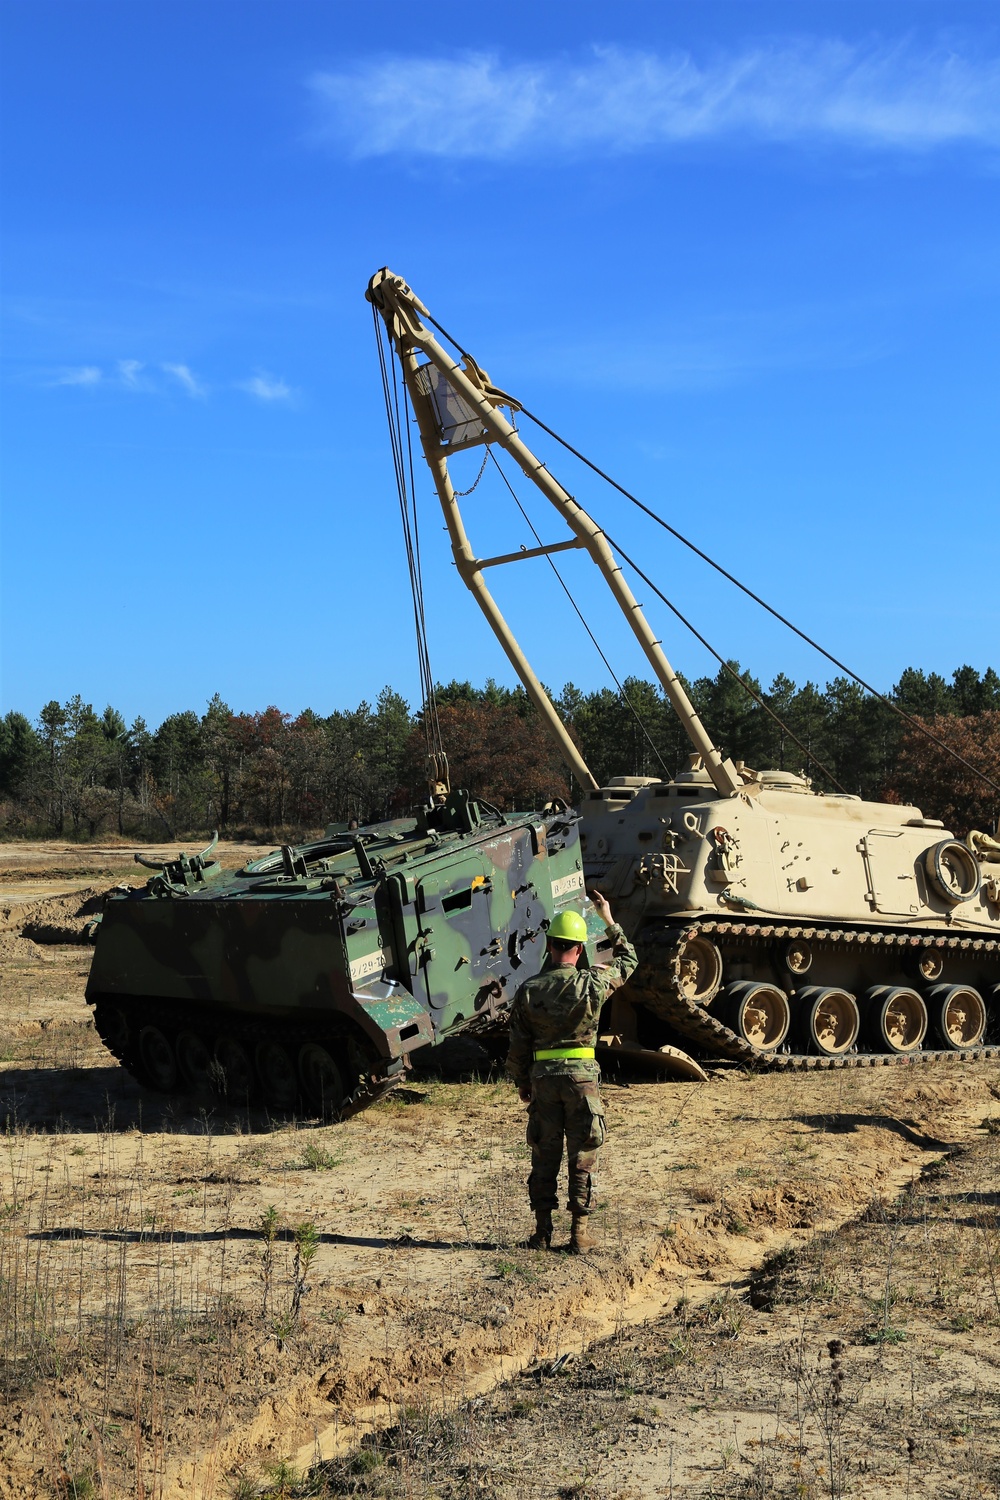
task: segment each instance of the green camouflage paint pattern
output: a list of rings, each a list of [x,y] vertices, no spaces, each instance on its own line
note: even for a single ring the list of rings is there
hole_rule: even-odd
[[[170,861],[139,890],[109,899],[98,933],[86,997],[100,1019],[114,1006],[133,1032],[151,1019],[167,1034],[194,1026],[211,1051],[213,1036],[234,1032],[252,1037],[328,1038],[338,1026],[365,1038],[377,1072],[394,1071],[412,1049],[464,1030],[485,1030],[504,1021],[517,986],[542,966],[546,929],[558,911],[585,907],[578,819],[572,812],[499,815],[463,793],[454,793],[443,807],[409,818],[348,831],[333,828],[317,843],[283,849],[229,873],[212,860]],[[136,1046],[114,1046],[102,1029],[108,1044],[132,1067]],[[589,917],[593,941],[604,934],[599,921]]]

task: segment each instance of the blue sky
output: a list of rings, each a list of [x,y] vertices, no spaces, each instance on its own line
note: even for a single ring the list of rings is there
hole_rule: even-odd
[[[1000,26],[995,4],[945,3],[575,3],[358,7],[312,0],[4,0],[3,516],[0,707],[28,712],[74,693],[151,721],[220,693],[235,709],[351,707],[389,681],[414,700],[417,674],[405,569],[365,283],[381,264],[395,268],[502,385],[881,689],[907,667],[997,666]],[[827,668],[612,494],[540,441],[540,455],[717,646],[769,682],[777,671],[826,681]],[[434,674],[510,681],[505,661],[453,571],[427,478],[418,474]],[[543,680],[597,688],[606,674],[538,562],[508,571],[496,589]],[[573,557],[565,573],[619,673],[644,666],[585,563]],[[465,503],[473,541],[510,550],[531,537],[486,484]],[[694,676],[713,667],[701,648],[649,608],[674,665]],[[456,475],[471,482],[479,463],[465,454]],[[530,503],[543,536],[559,531]]]

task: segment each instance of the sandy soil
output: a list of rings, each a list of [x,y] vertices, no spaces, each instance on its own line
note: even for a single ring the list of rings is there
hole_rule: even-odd
[[[140,885],[146,874],[135,862],[136,853],[148,858],[173,858],[180,851],[172,845],[137,845],[123,840],[104,844],[77,844],[52,841],[19,841],[0,844],[0,903],[27,901],[54,894],[60,895],[97,884],[106,887],[120,881]],[[216,848],[216,857],[228,868],[238,868],[249,860],[270,852],[273,846],[221,841]],[[204,846],[187,845],[183,851],[189,854],[198,853]]]
[[[596,1254],[577,1259],[516,1249],[528,1226],[523,1113],[510,1087],[460,1049],[443,1075],[419,1077],[343,1126],[203,1109],[142,1090],[103,1052],[82,999],[90,950],[75,940],[102,889],[136,875],[130,852],[21,845],[0,848],[0,1319],[3,1325],[0,1496],[210,1497],[261,1493],[668,1495],[992,1495],[1000,1492],[997,1175],[1000,1068],[997,1064],[756,1078],[717,1069],[707,1084],[612,1080],[606,1091],[611,1136],[602,1158]],[[306,1490],[288,1477],[318,1463]]]

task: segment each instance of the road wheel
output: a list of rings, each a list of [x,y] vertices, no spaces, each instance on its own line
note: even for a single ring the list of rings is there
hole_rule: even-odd
[[[980,992],[970,987],[957,985],[936,985],[927,992],[927,1004],[935,1037],[946,1050],[960,1050],[977,1046],[981,1043],[986,1027],[986,1008]]]
[[[868,991],[866,999],[866,1027],[869,1043],[874,1050],[902,1054],[913,1052],[920,1047],[928,1028],[928,1013],[924,1000],[914,989],[892,986],[877,986]]]
[[[788,998],[784,991],[771,984],[744,981],[730,984],[726,989],[726,1023],[742,1038],[760,1051],[773,1051],[782,1044],[788,1032],[791,1018]]]
[[[708,1005],[717,993],[722,982],[723,964],[721,954],[717,946],[705,937],[695,936],[684,944],[678,959],[678,981],[681,992],[685,998],[700,1005]]]
[[[189,1091],[198,1096],[205,1096],[212,1091],[215,1075],[213,1060],[207,1046],[198,1034],[190,1030],[184,1030],[178,1035],[175,1048],[180,1076]]]
[[[256,1090],[256,1078],[252,1062],[242,1043],[235,1037],[225,1034],[217,1038],[214,1049],[214,1079],[216,1091],[230,1103],[245,1104],[251,1100]]]
[[[139,1058],[145,1081],[153,1088],[161,1092],[168,1093],[175,1089],[178,1079],[178,1071],[173,1049],[167,1037],[160,1028],[150,1025],[142,1028],[139,1034],[138,1044]]]
[[[299,1080],[291,1055],[281,1043],[273,1039],[264,1039],[256,1047],[255,1060],[265,1102],[274,1109],[291,1109],[295,1107],[299,1094]]]
[[[340,1069],[327,1049],[316,1043],[306,1043],[300,1050],[298,1060],[298,1071],[303,1094],[310,1107],[324,1116],[333,1116],[339,1111],[344,1099],[344,1088]]]
[[[847,991],[830,987],[808,986],[796,992],[796,1005],[802,1038],[810,1050],[826,1056],[839,1056],[847,1052],[856,1043],[860,1027],[860,1013],[854,996]]]

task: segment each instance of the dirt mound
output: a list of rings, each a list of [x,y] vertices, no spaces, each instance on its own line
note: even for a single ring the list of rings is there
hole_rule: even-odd
[[[565,1332],[558,1357],[538,1360],[492,1391],[443,1410],[432,1396],[397,1409],[394,1421],[313,1468],[300,1490],[323,1500],[349,1494],[365,1500],[488,1494],[494,1500],[538,1500],[683,1495],[691,1500],[776,1500],[783,1496],[864,1495],[867,1500],[910,1500],[916,1496],[997,1495],[1000,1478],[999,1381],[994,1337],[1000,1314],[996,1277],[998,1137],[988,1136],[925,1170],[899,1197],[876,1198],[855,1219],[770,1256],[748,1279],[691,1291],[659,1316],[641,1321],[626,1313],[612,1335],[575,1354]]]
[[[74,892],[26,902],[10,902],[0,905],[0,953],[17,951],[10,944],[20,938],[37,944],[78,944],[90,941],[95,917],[102,912],[108,896],[119,890],[120,886],[107,887],[91,886]]]

